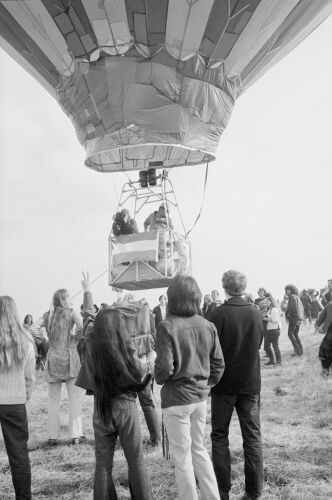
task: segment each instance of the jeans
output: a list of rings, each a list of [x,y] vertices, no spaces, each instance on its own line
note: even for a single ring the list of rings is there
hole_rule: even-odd
[[[299,338],[299,330],[301,322],[302,321],[294,321],[290,320],[289,322],[288,331],[288,336],[292,343],[294,350],[295,354],[299,356],[303,355],[303,348],[301,342]]]
[[[271,362],[276,362],[277,364],[281,364],[281,355],[278,343],[279,338],[280,334],[280,329],[270,329],[266,331],[267,339],[267,354]],[[271,345],[272,343],[273,349],[272,351]]]
[[[178,500],[197,500],[198,498],[196,486],[195,475],[197,476],[202,500],[219,500],[219,495],[218,488],[211,460],[204,444],[204,433],[206,422],[207,404],[206,400],[196,403],[185,405],[169,407],[163,409],[163,418],[167,432],[171,453],[174,459],[175,467],[175,473],[178,495]]]
[[[230,491],[231,487],[231,465],[228,436],[230,423],[234,407],[236,409],[239,420],[243,442],[244,458],[245,488],[247,494],[253,497],[257,497],[261,494],[263,486],[263,465],[262,448],[260,426],[260,395],[230,394],[222,394],[214,393],[211,397],[211,418],[212,430],[211,434],[212,446],[212,459],[220,493]]]
[[[143,411],[145,419],[150,435],[151,441],[157,442],[161,440],[160,430],[160,426],[154,397],[153,392],[153,384],[152,379],[143,390],[137,393],[139,401]]]
[[[95,450],[96,464],[94,484],[94,500],[117,500],[117,495],[112,475],[114,452],[118,435],[126,458],[128,466],[129,487],[132,499],[141,500],[152,500],[152,492],[147,470],[145,466],[144,461],[139,416],[135,400],[129,400],[115,397],[112,401],[112,418],[105,424],[100,417],[98,413],[95,400],[93,419],[93,424],[95,439]]]
[[[83,435],[82,422],[82,400],[83,390],[75,385],[75,378],[69,378],[66,382],[69,404],[69,434],[70,438],[77,438]],[[54,439],[58,439],[60,435],[60,414],[59,409],[60,403],[62,382],[53,382],[48,384],[48,428],[49,438]]]
[[[11,405],[0,405],[0,420],[4,441],[8,456],[12,477],[13,484],[15,492],[15,499],[20,500],[31,499],[31,471],[27,444],[29,436],[27,416],[25,404],[15,404]]]

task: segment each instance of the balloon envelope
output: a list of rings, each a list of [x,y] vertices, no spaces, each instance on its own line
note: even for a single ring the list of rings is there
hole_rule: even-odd
[[[214,160],[219,139],[229,120],[236,98],[268,69],[282,58],[317,27],[332,11],[332,0],[70,0],[41,0],[15,1],[0,1],[0,45],[42,84],[58,101],[75,126],[78,138],[87,151],[85,164],[94,170],[108,172],[194,165]]]

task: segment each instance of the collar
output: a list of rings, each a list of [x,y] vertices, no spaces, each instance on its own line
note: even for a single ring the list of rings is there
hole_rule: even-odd
[[[230,297],[225,303],[226,305],[239,306],[248,306],[252,305],[250,304],[241,296],[232,296],[234,297]]]

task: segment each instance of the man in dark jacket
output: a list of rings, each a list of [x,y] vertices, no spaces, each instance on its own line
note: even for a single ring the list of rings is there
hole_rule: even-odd
[[[323,339],[319,348],[319,358],[321,362],[323,376],[328,376],[332,367],[332,301],[330,301],[325,307],[318,317],[317,320],[317,327],[324,325],[324,329],[325,335]]]
[[[162,321],[166,319],[168,313],[167,306],[167,300],[165,295],[161,295],[159,298],[159,305],[153,308],[152,312],[154,316],[155,322],[155,328],[157,328],[158,324]]]
[[[244,456],[245,486],[246,491],[242,499],[255,500],[261,497],[263,482],[263,465],[260,423],[260,395],[261,385],[259,349],[263,338],[263,330],[262,317],[258,309],[249,304],[242,296],[245,292],[247,279],[242,273],[233,270],[225,273],[222,278],[222,284],[226,295],[227,301],[217,308],[212,318],[217,330],[225,361],[225,370],[221,380],[211,389],[212,458],[219,489],[221,500],[228,500],[231,487],[231,467],[228,436],[230,423],[233,411],[235,407],[239,419],[243,441]]]
[[[294,351],[293,356],[303,356],[303,347],[299,337],[299,331],[301,322],[304,318],[304,312],[303,305],[299,296],[298,289],[294,285],[290,284],[285,286],[285,292],[288,297],[288,303],[287,308],[285,312],[285,316],[289,323],[288,328],[288,336],[293,345]]]
[[[216,303],[214,301],[213,303],[212,295],[207,294],[207,295],[204,296],[204,301],[202,309],[203,316],[209,321],[212,321],[212,317],[215,311],[216,307]]]

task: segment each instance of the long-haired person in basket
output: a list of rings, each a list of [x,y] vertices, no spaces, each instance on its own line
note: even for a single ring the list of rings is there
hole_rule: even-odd
[[[28,331],[22,327],[14,300],[8,296],[0,296],[0,420],[4,441],[8,456],[16,498],[22,500],[31,498],[31,471],[27,443],[29,438],[26,402],[31,396],[35,378],[35,352],[33,339]]]

